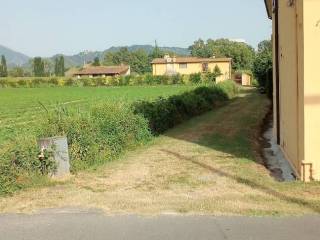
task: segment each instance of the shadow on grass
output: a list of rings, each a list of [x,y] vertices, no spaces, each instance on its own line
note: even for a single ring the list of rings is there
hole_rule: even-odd
[[[246,178],[237,176],[226,172],[219,169],[198,161],[194,159],[172,151],[162,149],[162,151],[169,155],[171,155],[181,160],[190,162],[205,169],[210,171],[211,173],[216,174],[219,176],[228,178],[235,181],[239,183],[250,187],[261,191],[267,194],[286,202],[296,204],[302,206],[311,210],[319,214],[320,212],[320,208],[319,203],[315,202],[315,203],[300,198],[288,196],[280,192],[251,180]]]
[[[237,98],[227,105],[208,114],[192,120],[173,131],[169,131],[166,136],[193,143],[221,152],[226,153],[237,159],[242,160],[255,162],[259,164],[265,165],[262,160],[257,160],[257,150],[255,147],[260,148],[257,138],[261,132],[261,125],[265,116],[268,111],[268,104],[256,92],[251,90],[243,97]],[[286,202],[300,205],[320,214],[320,203],[317,201],[311,201],[296,197],[289,196],[274,189],[270,186],[260,183],[256,180],[248,177],[229,173],[196,160],[182,155],[179,153],[168,150],[161,150],[166,153],[175,157],[181,160],[191,162],[220,176],[228,178],[242,184],[261,191],[274,197]],[[197,138],[193,138],[193,133],[201,136]],[[215,122],[211,124],[207,122]]]

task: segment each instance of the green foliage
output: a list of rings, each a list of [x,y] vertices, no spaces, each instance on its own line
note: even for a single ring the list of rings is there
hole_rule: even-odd
[[[60,56],[55,58],[55,63],[54,70],[55,76],[60,77],[66,76],[65,75],[65,69],[64,56]]]
[[[0,149],[0,195],[11,193],[26,186],[30,180],[30,175],[33,174],[41,176],[42,174],[42,164],[38,157],[39,151],[37,147],[37,142],[35,136],[31,134],[21,135],[13,139],[6,143],[7,144]],[[50,171],[49,167],[47,170]]]
[[[79,79],[75,78],[53,77],[19,78],[0,78],[0,87],[3,88],[11,87],[15,88],[22,87],[31,88],[40,87],[52,87],[57,86],[61,87],[64,86],[93,87],[114,86],[147,85],[161,85],[194,84],[200,84],[215,83],[217,77],[221,75],[220,68],[216,67],[213,72],[202,73],[197,73],[189,75],[178,75],[180,74],[169,76],[166,75],[162,76],[154,76],[150,73],[145,74],[141,75],[134,74],[126,76],[121,76],[101,78],[87,78],[83,77]]]
[[[93,66],[100,66],[101,64],[100,65],[100,61],[99,57],[95,57],[93,62],[92,65]]]
[[[150,128],[154,134],[160,134],[185,120],[203,113],[212,109],[219,104],[227,101],[237,94],[237,88],[234,82],[228,81],[223,84],[219,84],[211,87],[200,87],[192,91],[177,95],[172,96],[167,99],[161,98],[153,102],[145,101],[138,102],[133,105],[134,112],[141,115],[145,118],[148,119]]]
[[[190,82],[194,84],[198,84],[201,83],[201,74],[199,73],[193,73],[195,74],[191,74],[189,77]]]
[[[125,150],[149,140],[151,136],[148,127],[147,121],[140,116],[133,114],[129,107],[123,104],[113,104],[107,103],[93,107],[89,113],[73,112],[63,108],[59,108],[52,114],[48,118],[42,125],[42,136],[55,136],[64,135],[68,137],[69,151],[71,159],[72,171],[75,172],[98,164],[102,164],[115,158]]]
[[[268,95],[271,96],[272,94],[272,61],[272,43],[269,39],[264,41],[260,42],[258,46],[258,52],[257,52],[253,66],[253,72],[258,82],[261,87],[265,87],[267,90]]]
[[[103,64],[108,66],[109,65],[118,65],[125,64],[130,66],[133,73],[143,74],[144,73],[151,72],[150,59],[147,53],[143,50],[129,51],[128,48],[121,48],[119,51],[115,52],[108,52],[105,56],[105,58]]]
[[[251,69],[254,60],[255,52],[253,48],[249,45],[245,43],[236,42],[226,39],[222,39],[214,40],[210,39],[206,42],[201,39],[195,41],[193,45],[189,47],[191,51],[192,56],[207,58],[214,56],[217,57],[225,57],[232,58],[233,61],[232,66],[234,70],[245,69]]]
[[[5,56],[3,55],[1,56],[0,69],[0,77],[7,77],[8,75],[7,65]]]
[[[9,76],[12,77],[24,77],[25,75],[24,69],[21,67],[13,67],[9,72]]]
[[[45,75],[45,66],[44,62],[41,57],[35,57],[33,60],[33,73],[35,77],[44,77]]]

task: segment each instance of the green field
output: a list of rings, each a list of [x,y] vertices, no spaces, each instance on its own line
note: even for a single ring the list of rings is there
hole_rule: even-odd
[[[192,86],[181,86],[137,86],[101,88],[85,87],[81,88],[77,87],[45,88],[14,88],[0,89],[0,145],[7,139],[23,132],[32,127],[35,122],[45,114],[45,109],[40,105],[44,105],[49,111],[60,105],[63,105],[69,108],[78,109],[82,111],[87,109],[91,106],[105,101],[132,102],[144,99],[154,99],[161,96],[166,97],[186,91],[195,88]]]

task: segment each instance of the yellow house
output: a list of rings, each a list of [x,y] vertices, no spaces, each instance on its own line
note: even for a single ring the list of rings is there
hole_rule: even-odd
[[[155,59],[151,62],[154,76],[171,75],[179,74],[184,75],[189,75],[195,73],[200,73],[209,71],[213,72],[216,66],[220,68],[221,74],[216,80],[218,82],[231,79],[231,72],[232,70],[231,65],[232,59],[228,58],[209,58],[187,57],[171,57],[167,55],[163,58],[159,58]]]
[[[284,154],[295,170],[298,177],[303,181],[320,180],[320,81],[319,73],[320,39],[320,0],[265,0],[268,14],[273,23],[274,66],[274,134]]]

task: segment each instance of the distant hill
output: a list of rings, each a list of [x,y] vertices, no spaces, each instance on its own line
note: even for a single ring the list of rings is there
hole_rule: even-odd
[[[104,51],[98,51],[84,52],[73,55],[66,55],[62,54],[65,57],[65,64],[66,68],[81,66],[86,62],[92,62],[95,57],[100,57],[98,58],[103,59],[106,53],[119,51],[123,47],[112,47]],[[31,68],[31,65],[29,61],[30,57],[0,45],[0,55],[5,55],[9,66],[22,66],[25,68]],[[189,55],[190,51],[186,48],[174,47],[161,47],[159,48],[165,52],[172,52],[180,56]],[[134,45],[130,46],[125,46],[130,51],[134,51],[142,49],[148,53],[148,54],[152,52],[154,48],[152,45]],[[55,57],[62,55],[58,54],[46,59],[53,65]]]
[[[17,52],[1,45],[0,46],[0,55],[4,55],[6,58],[8,66],[21,66],[27,64],[30,58],[24,54]]]

